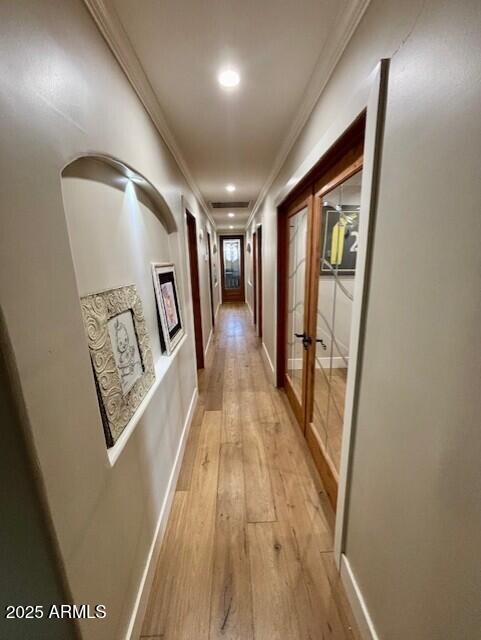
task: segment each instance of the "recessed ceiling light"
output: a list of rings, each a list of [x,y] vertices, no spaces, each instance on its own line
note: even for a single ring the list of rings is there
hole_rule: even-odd
[[[235,213],[231,212],[229,212],[228,215],[228,217],[232,218],[235,217]]]
[[[236,189],[235,185],[231,184],[229,184],[225,187],[228,192],[234,192]]]
[[[223,69],[218,75],[218,81],[221,86],[225,88],[234,88],[239,84],[240,80],[240,76],[238,72],[233,69]]]
[[[235,226],[231,225],[230,224],[229,229],[234,229],[234,227]]]

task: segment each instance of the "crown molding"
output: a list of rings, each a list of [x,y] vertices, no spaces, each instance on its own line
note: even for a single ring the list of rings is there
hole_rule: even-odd
[[[105,0],[83,0],[101,33],[157,129],[164,142],[177,163],[188,184],[210,222],[215,230],[217,226],[201,193],[195,181],[167,123],[156,95],[138,58],[126,32],[116,12],[108,6]]]
[[[268,177],[261,190],[246,224],[246,229],[248,228],[265,198],[275,179],[284,165],[288,155],[313,111],[333,72],[371,0],[351,0],[349,6],[343,13],[322,49],[310,78],[299,109],[291,126],[280,148]]]

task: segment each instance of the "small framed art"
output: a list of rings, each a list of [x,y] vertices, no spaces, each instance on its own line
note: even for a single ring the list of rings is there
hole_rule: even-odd
[[[324,219],[320,276],[327,276],[335,274],[350,276],[355,275],[358,246],[359,216],[359,210],[352,210],[352,207],[338,207],[324,206],[323,211]]]
[[[100,407],[107,447],[113,446],[132,417],[140,403],[155,380],[155,373],[149,337],[145,323],[141,301],[134,285],[130,285],[86,296],[81,298],[81,305]]]
[[[173,263],[152,263],[152,268],[155,292],[161,328],[166,347],[167,354],[171,355],[182,338],[185,332],[184,327],[175,271],[175,267]]]

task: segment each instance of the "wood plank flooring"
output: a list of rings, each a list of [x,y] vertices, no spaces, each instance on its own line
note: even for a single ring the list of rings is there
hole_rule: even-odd
[[[271,385],[265,371],[260,344],[254,333],[249,312],[245,305],[231,304],[221,306],[215,337],[199,380],[200,398],[189,436],[167,529],[158,562],[141,635],[143,640],[360,640],[333,561],[333,515],[304,440],[294,421],[284,393]]]

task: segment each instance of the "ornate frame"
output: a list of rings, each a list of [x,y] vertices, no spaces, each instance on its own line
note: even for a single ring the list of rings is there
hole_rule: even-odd
[[[81,306],[96,384],[107,447],[113,446],[127,425],[155,379],[155,372],[149,337],[144,318],[142,304],[134,285],[129,285],[81,297]],[[120,378],[115,360],[108,328],[109,320],[122,313],[131,310],[138,346],[142,362],[143,373],[127,393],[123,396]]]

